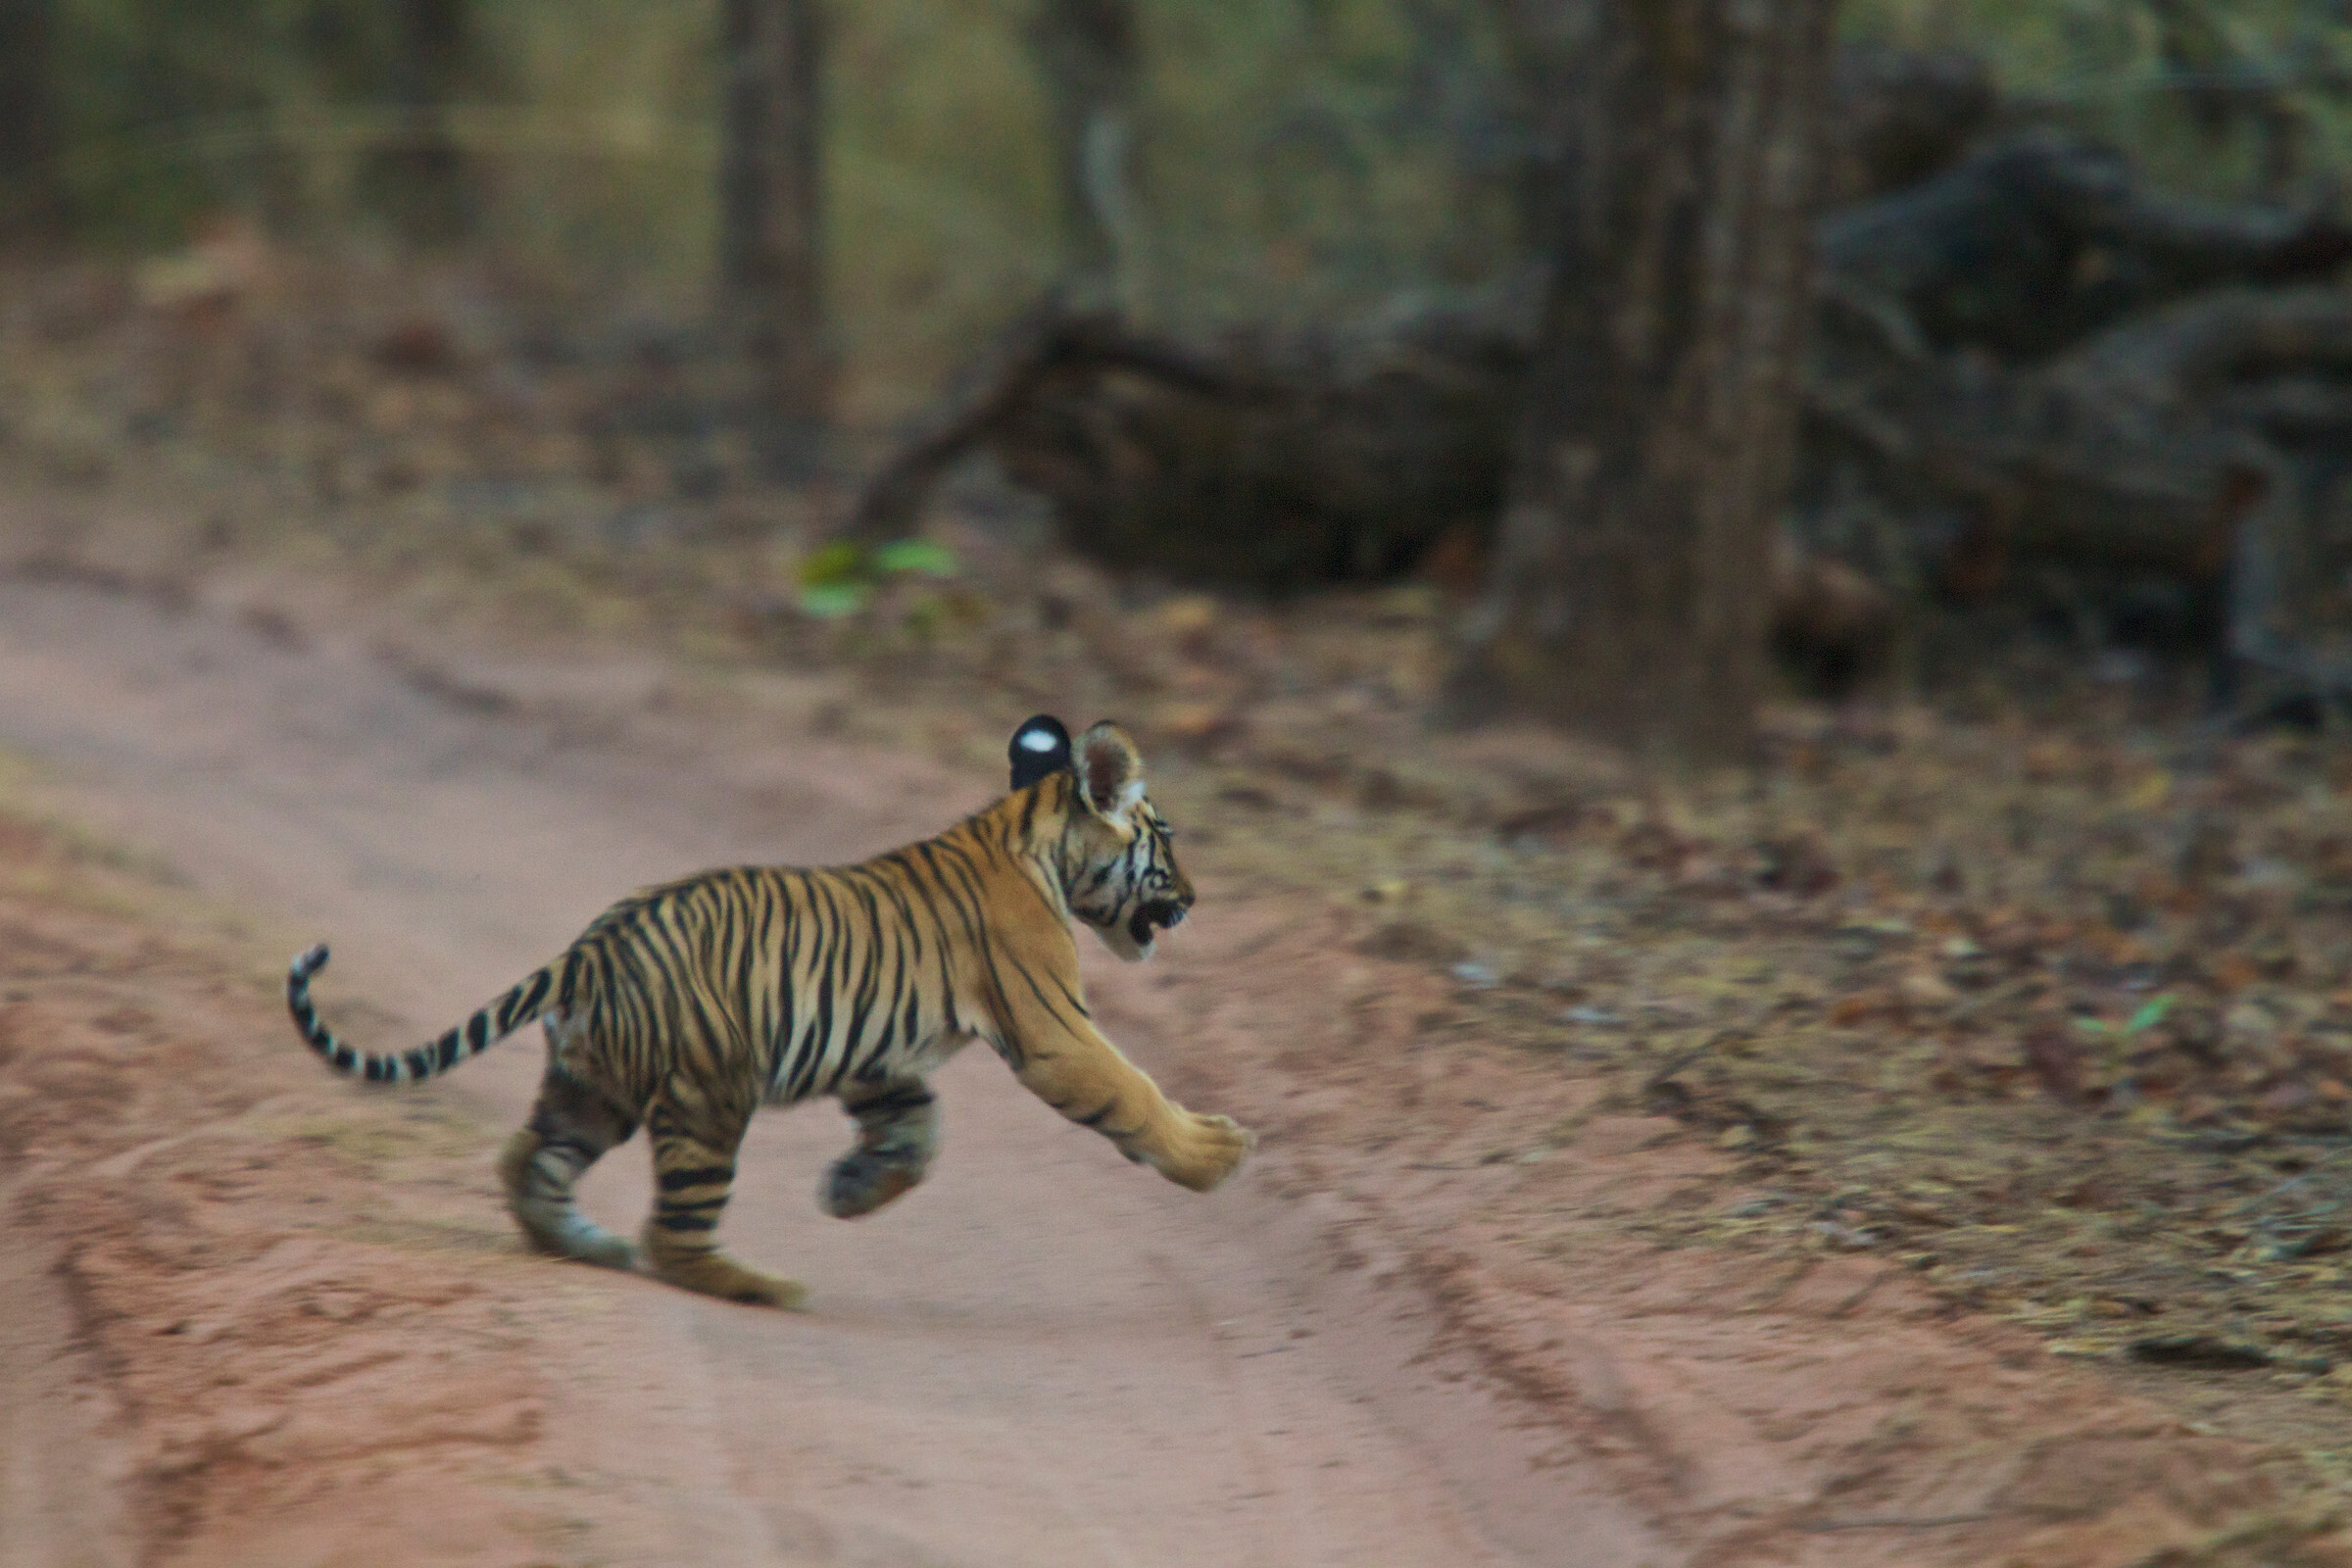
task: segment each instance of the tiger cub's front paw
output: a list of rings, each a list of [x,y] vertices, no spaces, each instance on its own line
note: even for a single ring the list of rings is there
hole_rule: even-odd
[[[1254,1135],[1224,1114],[1178,1112],[1178,1130],[1169,1150],[1146,1157],[1168,1179],[1195,1192],[1206,1192],[1218,1186],[1236,1170],[1255,1145]]]
[[[681,1244],[656,1220],[649,1219],[641,1234],[642,1250],[649,1269],[656,1277],[684,1289],[734,1301],[796,1310],[804,1303],[807,1290],[801,1284],[741,1265],[711,1247]]]

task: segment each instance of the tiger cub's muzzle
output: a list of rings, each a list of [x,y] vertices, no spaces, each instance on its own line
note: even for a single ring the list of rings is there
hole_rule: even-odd
[[[1146,902],[1139,906],[1129,922],[1128,932],[1138,946],[1147,946],[1153,941],[1157,930],[1173,928],[1184,920],[1193,899],[1188,897],[1180,899],[1158,899]]]

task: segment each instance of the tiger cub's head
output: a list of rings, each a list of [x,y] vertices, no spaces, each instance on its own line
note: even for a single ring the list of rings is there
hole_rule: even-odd
[[[1095,930],[1111,952],[1131,962],[1151,956],[1158,931],[1180,924],[1195,900],[1194,888],[1177,863],[1172,848],[1173,831],[1147,797],[1142,758],[1130,738],[1117,725],[1106,721],[1091,726],[1070,748],[1073,804],[1063,835],[1063,892],[1072,915]]]

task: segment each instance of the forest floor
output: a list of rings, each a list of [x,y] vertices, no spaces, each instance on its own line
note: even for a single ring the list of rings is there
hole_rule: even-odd
[[[11,1498],[108,1490],[119,1533],[0,1524],[7,1561],[312,1561],[429,1518],[481,1562],[639,1561],[679,1510],[578,1432],[674,1373],[668,1430],[758,1504],[742,1559],[1057,1561],[1012,1534],[943,1539],[903,1507],[842,1503],[872,1480],[841,1451],[801,1460],[830,1484],[765,1492],[760,1457],[799,1450],[708,1390],[765,1354],[740,1308],[643,1304],[631,1285],[531,1262],[507,1244],[487,1183],[497,1116],[528,1091],[524,1045],[483,1065],[485,1102],[364,1100],[297,1074],[267,991],[294,915],[398,936],[399,917],[452,929],[401,968],[329,977],[416,1027],[487,990],[668,855],[876,849],[986,798],[1012,724],[1037,708],[1132,725],[1204,903],[1145,979],[1094,967],[1111,1028],[1183,1098],[1251,1122],[1264,1152],[1237,1194],[1128,1215],[1185,1253],[1229,1251],[1204,1342],[1137,1375],[1202,1420],[1261,1419],[1240,1470],[1133,1478],[1149,1562],[1212,1511],[1239,1560],[1345,1560],[1374,1495],[1390,1560],[1618,1562],[2173,1564],[2352,1562],[2340,1513],[2352,1468],[2352,748],[2328,733],[2216,731],[2161,666],[2010,647],[1841,707],[1779,703],[1753,768],[1667,774],[1536,733],[1432,734],[1447,602],[1429,584],[1257,605],[1113,581],[1051,550],[1002,494],[972,489],[933,520],[956,567],[851,581],[853,605],[811,603],[807,530],[827,495],[518,509],[404,478],[258,480],[208,435],[106,462],[64,416],[8,443],[0,743],[39,759],[7,820],[0,1116],[17,1231],[58,1261],[60,1331],[79,1348],[5,1425]],[[303,884],[269,869],[272,815],[335,788],[350,797],[309,839],[352,867]],[[964,1276],[1031,1241],[953,1209],[920,1234]],[[459,943],[475,890],[429,856],[495,860],[509,924]],[[955,1302],[915,1279],[931,1372],[968,1365]],[[853,1228],[819,1250],[858,1310],[888,1298]],[[942,1484],[987,1446],[944,1439],[906,1465]],[[327,744],[416,774],[370,795]],[[1370,1411],[1361,1430],[1305,1423],[1346,1388]],[[1099,1452],[1104,1434],[1045,1424],[1044,1451]],[[1050,1192],[1119,1178],[1065,1151]],[[320,734],[294,715],[305,691],[344,716]],[[1062,1515],[1069,1560],[1108,1560]],[[965,1388],[975,1434],[1007,1411]],[[631,1369],[580,1365],[567,1334]]]

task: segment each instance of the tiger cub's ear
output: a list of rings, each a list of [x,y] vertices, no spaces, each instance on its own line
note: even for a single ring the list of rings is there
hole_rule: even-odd
[[[1072,767],[1071,742],[1066,728],[1053,715],[1040,713],[1023,722],[1015,731],[1008,746],[1011,791],[1022,790],[1054,772]]]
[[[1133,742],[1117,724],[1104,720],[1091,727],[1078,739],[1075,749],[1075,765],[1084,801],[1097,814],[1108,818],[1123,817],[1143,801],[1145,793],[1144,763]]]

